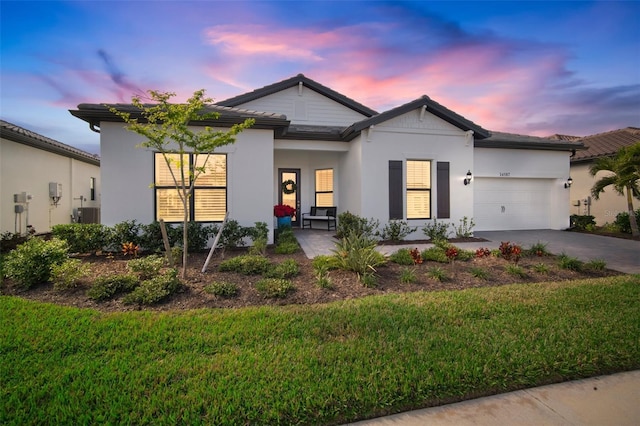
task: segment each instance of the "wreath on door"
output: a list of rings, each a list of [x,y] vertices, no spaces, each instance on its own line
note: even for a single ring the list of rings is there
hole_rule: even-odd
[[[285,194],[291,194],[295,192],[297,188],[296,182],[291,179],[290,179],[283,182],[282,183],[282,192]]]

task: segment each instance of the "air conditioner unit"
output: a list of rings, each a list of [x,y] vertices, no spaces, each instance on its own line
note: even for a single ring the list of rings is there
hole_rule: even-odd
[[[94,207],[84,207],[78,209],[79,217],[79,223],[100,223],[100,208]]]

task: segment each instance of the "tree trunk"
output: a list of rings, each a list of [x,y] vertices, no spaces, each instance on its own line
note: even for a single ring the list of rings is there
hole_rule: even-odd
[[[635,239],[636,238],[640,237],[640,233],[638,227],[638,225],[633,207],[632,190],[630,186],[627,186],[627,195],[628,211],[631,229],[632,235]]]
[[[186,195],[187,194],[183,194],[183,205],[184,209],[183,224],[183,255],[181,276],[182,280],[186,278],[187,263],[188,253],[188,215],[189,214],[188,209],[188,199]]]

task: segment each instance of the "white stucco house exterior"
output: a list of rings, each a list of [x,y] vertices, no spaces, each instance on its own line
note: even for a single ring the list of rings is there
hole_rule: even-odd
[[[100,161],[98,157],[0,119],[0,232],[25,233],[32,229],[39,233],[48,232],[54,225],[71,223],[79,220],[81,212],[85,211],[85,219],[99,220],[100,196]]]
[[[486,130],[425,96],[393,109],[379,113],[301,74],[288,79],[218,103],[209,108],[222,114],[218,121],[192,123],[223,128],[248,118],[254,118],[257,124],[239,135],[235,144],[224,147],[217,152],[217,171],[208,184],[194,191],[191,220],[221,220],[224,212],[246,227],[262,220],[274,229],[273,206],[282,202],[296,207],[300,213],[309,212],[311,206],[336,206],[339,213],[348,211],[363,217],[378,219],[382,226],[392,220],[404,220],[419,229],[409,239],[425,238],[420,229],[432,221],[458,223],[462,217],[473,218],[476,224],[474,230],[527,229],[566,229],[569,224],[569,192],[564,188],[569,172],[569,157],[582,143],[494,132]],[[70,112],[100,132],[102,179],[102,222],[107,225],[133,219],[143,223],[172,216],[170,194],[162,189],[162,165],[153,152],[135,147],[142,141],[139,136],[126,130],[123,123],[102,104],[82,104]],[[282,183],[290,180],[297,184],[293,194],[283,193]],[[119,104],[118,109],[135,113],[131,105]],[[300,226],[299,214],[292,225]]]

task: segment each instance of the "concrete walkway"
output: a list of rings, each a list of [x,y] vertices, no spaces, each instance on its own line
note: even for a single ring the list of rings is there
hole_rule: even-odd
[[[552,253],[557,254],[565,253],[584,261],[599,259],[606,261],[607,267],[624,273],[636,274],[640,272],[640,241],[623,239],[573,232],[550,230],[529,230],[525,231],[493,231],[475,232],[474,236],[488,240],[483,242],[457,243],[460,248],[472,250],[482,247],[497,249],[502,241],[507,241],[518,244],[524,249],[528,248],[537,243],[546,244],[547,250]],[[330,255],[335,246],[334,232],[315,230],[296,230],[295,235],[308,258],[312,258],[318,255]],[[378,246],[378,250],[388,255],[402,247],[424,249],[432,246],[432,244],[414,244],[408,243],[404,245],[392,245]]]
[[[359,426],[389,426],[393,425],[412,426],[493,426],[497,425],[532,426],[552,425],[591,426],[636,426],[640,424],[640,370],[550,385],[481,398],[443,406],[419,410],[353,423]]]

